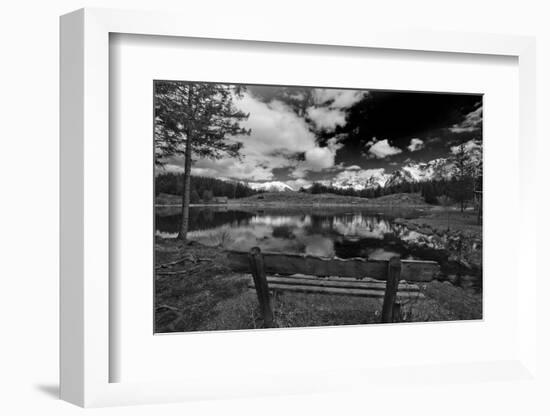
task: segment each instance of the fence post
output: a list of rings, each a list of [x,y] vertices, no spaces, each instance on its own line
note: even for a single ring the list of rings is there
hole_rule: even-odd
[[[263,256],[259,247],[254,247],[250,250],[249,257],[250,269],[253,277],[256,291],[264,321],[264,325],[267,329],[273,327],[273,315],[269,291],[264,264]]]
[[[382,310],[382,323],[389,323],[394,322],[399,318],[397,316],[399,308],[394,306],[396,302],[397,291],[399,283],[401,270],[401,262],[400,258],[396,256],[391,258],[388,263],[388,269],[385,293]]]

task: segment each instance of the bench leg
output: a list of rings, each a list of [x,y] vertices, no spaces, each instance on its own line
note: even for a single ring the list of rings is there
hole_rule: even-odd
[[[399,302],[395,302],[393,305],[392,318],[392,322],[397,323],[395,322],[400,322],[401,314],[401,305]]]
[[[399,306],[396,307],[396,301],[397,291],[400,279],[401,267],[401,261],[399,257],[392,257],[388,263],[388,270],[386,286],[382,311],[382,316],[381,323],[389,323],[394,322],[398,319],[399,313]]]
[[[249,260],[251,273],[253,277],[256,291],[260,306],[260,308],[264,322],[264,327],[269,328],[274,327],[272,307],[264,264],[263,256],[259,247],[253,247],[249,254]]]

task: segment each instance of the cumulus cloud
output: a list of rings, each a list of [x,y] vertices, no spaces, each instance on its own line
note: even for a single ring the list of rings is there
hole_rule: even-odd
[[[333,108],[348,108],[359,101],[369,93],[366,91],[350,90],[328,89],[315,89],[313,95],[314,100],[316,105],[328,105]]]
[[[235,159],[226,158],[218,160],[206,159],[201,159],[195,162],[192,169],[193,175],[201,176],[214,177],[222,179],[233,179],[263,181],[273,179],[272,168],[265,165],[261,165],[261,160],[253,157],[249,159],[243,158],[241,162]],[[287,161],[282,158],[278,158],[274,164],[286,165]]]
[[[360,166],[356,165],[353,165],[345,167],[345,170],[360,170],[361,168]]]
[[[471,132],[475,131],[481,128],[482,120],[482,108],[481,106],[466,115],[464,119],[461,123],[455,124],[451,127],[449,129],[452,133],[456,133]]]
[[[304,119],[296,115],[289,106],[279,100],[274,100],[267,103],[258,100],[249,94],[246,95],[235,103],[243,111],[250,114],[248,120],[243,123],[243,127],[251,129],[251,135],[234,139],[244,142],[245,154],[261,154],[267,156],[277,152],[288,153],[303,152],[317,146],[315,136],[310,130]]]
[[[442,141],[441,137],[432,137],[425,139],[425,143],[427,144],[431,144],[438,143]]]
[[[382,140],[378,140],[374,137],[373,139],[366,144],[367,153],[373,157],[382,159],[397,154],[402,153],[402,150],[397,147],[392,146],[387,139]]]
[[[411,152],[417,151],[423,148],[424,146],[424,141],[418,138],[412,138],[408,147],[407,145],[408,150]]]
[[[310,118],[318,129],[331,130],[335,129],[338,126],[342,126],[346,123],[345,112],[340,109],[331,108],[323,107],[309,107],[306,111],[308,118]]]
[[[315,89],[312,93],[314,105],[307,108],[306,113],[307,117],[312,121],[317,129],[330,131],[334,130],[337,126],[343,126],[346,122],[346,110],[354,104],[361,100],[368,92],[364,91],[350,90],[326,89]]]
[[[302,165],[306,167],[310,170],[317,171],[333,166],[334,162],[335,151],[331,148],[327,147],[318,147],[308,150],[305,154],[305,161]]]
[[[303,101],[305,100],[305,96],[303,93],[297,92],[299,93],[291,93],[289,96],[290,99],[297,101]]]
[[[308,171],[319,171],[330,168],[335,167],[335,159],[336,153],[343,145],[339,142],[340,138],[338,137],[334,137],[329,139],[326,147],[315,147],[305,152],[303,161],[298,163],[291,176],[295,178],[303,178],[307,175]]]
[[[367,95],[367,91],[324,89],[312,89],[312,104],[300,114],[285,101],[274,97],[266,100],[254,95],[252,91],[245,92],[242,98],[235,98],[235,105],[244,112],[250,114],[249,119],[241,123],[243,127],[251,130],[251,136],[236,136],[226,140],[242,143],[241,159],[223,158],[219,160],[201,159],[195,160],[193,164],[193,175],[256,181],[266,181],[274,179],[273,169],[290,169],[290,176],[297,179],[304,179],[309,172],[343,169],[343,166],[335,165],[336,152],[342,147],[340,136],[333,137],[322,145],[317,141],[316,133],[312,129],[312,125],[327,132],[333,131],[336,127],[345,125],[347,109]],[[184,163],[182,156],[168,159],[165,167],[167,171],[182,172]],[[304,99],[303,93],[294,93],[292,99]]]
[[[227,140],[232,141],[238,141],[243,143],[241,151],[242,159],[224,158],[219,160],[199,159],[193,164],[193,174],[213,177],[242,179],[256,181],[269,180],[273,178],[272,169],[290,167],[296,165],[295,154],[307,152],[318,147],[315,136],[304,119],[295,114],[290,107],[278,100],[273,100],[268,103],[260,101],[250,94],[246,92],[243,97],[235,101],[236,106],[246,113],[250,113],[249,119],[242,123],[243,127],[251,130],[251,136],[234,137]],[[183,163],[181,158],[170,162],[166,167],[167,170],[176,171],[181,170]]]

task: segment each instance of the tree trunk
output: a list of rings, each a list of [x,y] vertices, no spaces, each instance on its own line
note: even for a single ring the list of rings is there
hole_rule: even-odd
[[[482,225],[482,208],[483,200],[482,202],[482,197],[480,194],[478,201],[478,212],[477,221],[478,225]]]
[[[182,241],[186,241],[188,229],[189,221],[190,188],[191,170],[191,145],[192,141],[191,134],[187,133],[187,137],[185,153],[185,162],[184,177],[182,193],[182,204],[181,219],[180,228],[178,236],[178,239]]]
[[[186,134],[185,157],[184,179],[182,193],[182,205],[180,229],[178,236],[178,239],[186,242],[189,222],[190,187],[191,169],[192,158],[191,151],[192,150],[193,130],[191,117],[188,116],[186,123]],[[188,86],[187,104],[188,108],[192,108],[193,98],[193,91],[191,85]]]

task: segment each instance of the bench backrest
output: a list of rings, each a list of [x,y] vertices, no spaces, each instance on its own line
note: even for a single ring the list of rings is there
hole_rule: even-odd
[[[328,258],[308,255],[284,253],[262,252],[265,272],[269,274],[276,274],[285,275],[300,274],[316,276],[333,276],[357,278],[369,277],[379,280],[386,280],[388,275],[388,260],[369,260],[361,258],[342,259],[336,258]],[[428,282],[434,280],[440,271],[438,263],[433,261],[401,260],[401,271],[400,280],[412,282]],[[231,269],[237,272],[250,273],[249,252],[235,251],[228,251],[228,258]]]

